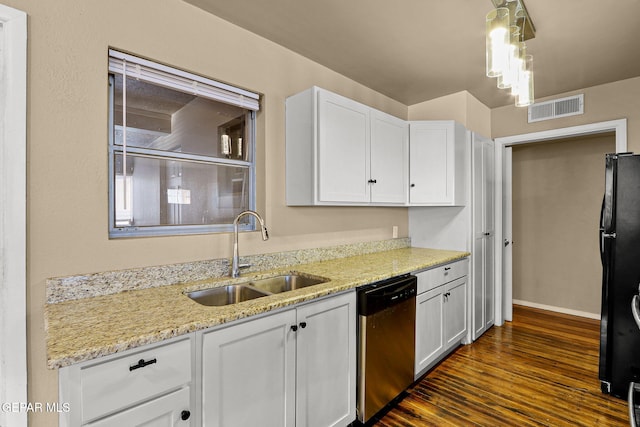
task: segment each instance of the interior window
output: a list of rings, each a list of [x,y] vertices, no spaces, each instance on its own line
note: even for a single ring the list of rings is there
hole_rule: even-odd
[[[110,216],[110,237],[124,237],[230,231],[235,216],[245,209],[255,209],[255,112],[259,109],[258,95],[192,74],[116,51],[110,50],[109,62],[110,112],[109,152],[110,172],[109,198]],[[254,224],[250,216],[245,216],[240,228],[253,230]]]

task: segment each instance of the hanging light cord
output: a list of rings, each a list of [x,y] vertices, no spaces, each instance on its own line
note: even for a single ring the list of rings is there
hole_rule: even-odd
[[[126,211],[128,207],[127,176],[127,122],[126,113],[127,107],[126,103],[127,97],[126,90],[127,86],[126,82],[127,76],[127,64],[126,59],[123,59],[122,90],[122,95],[123,99],[122,104],[122,137],[123,139],[122,144],[123,150],[122,155],[123,177],[123,207]]]

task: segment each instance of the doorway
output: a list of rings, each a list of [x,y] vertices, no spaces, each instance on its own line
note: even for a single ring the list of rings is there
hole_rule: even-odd
[[[501,284],[496,290],[496,325],[512,319],[513,290],[512,283],[512,229],[512,151],[510,147],[522,144],[542,142],[557,139],[611,132],[615,134],[615,152],[623,152],[627,151],[627,123],[626,119],[617,120],[551,130],[506,137],[496,138],[496,225],[496,283]]]
[[[601,288],[601,271],[598,239],[596,231],[599,226],[599,216],[604,190],[604,176],[605,154],[615,152],[615,134],[606,133],[512,146],[512,232],[513,300],[515,304],[600,320]]]

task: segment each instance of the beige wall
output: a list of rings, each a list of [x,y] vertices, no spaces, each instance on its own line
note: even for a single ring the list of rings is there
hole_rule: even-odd
[[[604,154],[615,151],[615,135],[607,134],[514,146],[512,150],[513,182],[513,299],[521,301],[593,314],[597,317],[600,313],[601,281],[598,234],[600,207],[604,190]]]
[[[640,96],[640,77],[634,78],[557,95],[550,98],[537,99],[536,102],[584,93],[584,114],[527,124],[527,108],[518,108],[514,106],[509,106],[493,109],[491,113],[491,124],[492,138],[524,134],[552,129],[556,129],[626,118],[628,134],[628,150],[640,152]]]
[[[466,91],[462,91],[457,93],[431,100],[409,106],[408,120],[454,120],[459,123],[464,125],[467,129],[488,137],[491,135],[491,109],[487,107]]]
[[[46,369],[45,341],[43,312],[45,279],[50,277],[231,256],[230,234],[109,240],[107,234],[107,52],[110,46],[262,93],[264,97],[259,119],[259,209],[265,216],[272,239],[263,243],[255,232],[242,235],[241,247],[242,253],[256,253],[391,238],[393,225],[398,225],[400,238],[407,235],[407,211],[403,208],[289,208],[285,206],[284,161],[285,157],[284,102],[286,97],[316,84],[405,119],[407,107],[264,39],[247,32],[181,1],[121,0],[105,1],[67,0],[63,1],[5,0],[8,5],[27,12],[29,21],[28,62],[28,343],[29,399],[33,402],[57,401],[57,373]],[[58,424],[56,414],[35,414],[31,420],[33,426],[50,426]]]

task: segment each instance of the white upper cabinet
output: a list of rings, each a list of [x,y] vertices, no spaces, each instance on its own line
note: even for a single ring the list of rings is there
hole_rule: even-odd
[[[467,179],[470,168],[468,152],[466,148],[466,131],[463,126],[453,121],[410,121],[410,175],[409,204],[416,206],[465,206]]]
[[[316,87],[312,88],[288,98],[286,102],[286,196],[288,205],[405,205],[407,201],[408,159],[408,123],[349,99]]]
[[[371,170],[370,174],[372,182],[370,186],[372,202],[405,204],[408,199],[408,169],[409,165],[408,150],[408,125],[406,121],[373,109],[371,116]]]
[[[318,145],[317,149],[318,201],[322,202],[355,203],[368,203],[370,199],[370,186],[368,182],[370,174],[370,109],[356,102],[328,92],[320,91],[318,95]]]

